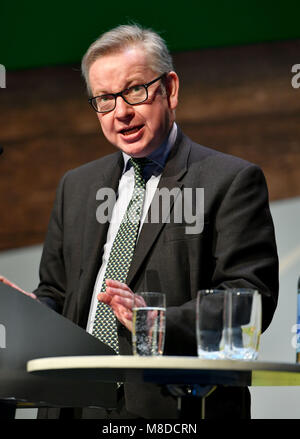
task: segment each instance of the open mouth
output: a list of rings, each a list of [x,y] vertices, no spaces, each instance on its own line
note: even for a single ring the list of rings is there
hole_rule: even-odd
[[[141,126],[137,126],[124,129],[120,131],[121,133],[122,134],[126,136],[137,133],[143,126],[144,125],[139,125]]]

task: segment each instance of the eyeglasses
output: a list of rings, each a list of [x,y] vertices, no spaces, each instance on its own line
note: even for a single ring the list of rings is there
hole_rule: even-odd
[[[106,94],[89,98],[89,102],[95,111],[99,113],[106,113],[111,111],[115,109],[116,105],[116,100],[118,96],[122,97],[125,102],[130,105],[134,105],[142,103],[148,99],[148,87],[150,86],[164,77],[166,73],[165,73],[146,84],[135,85],[117,93]]]

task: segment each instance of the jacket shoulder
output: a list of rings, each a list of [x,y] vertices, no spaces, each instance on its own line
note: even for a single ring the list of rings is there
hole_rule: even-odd
[[[260,169],[258,165],[239,157],[226,153],[220,151],[216,149],[199,144],[193,141],[186,136],[185,142],[186,140],[190,146],[190,154],[189,158],[192,165],[194,163],[199,166],[204,166],[208,169],[212,168],[215,172],[222,171],[226,171],[226,173],[236,173],[250,167],[254,167]]]
[[[120,158],[120,154],[121,153],[117,152],[112,154],[107,155],[95,160],[84,164],[76,168],[69,170],[65,175],[69,177],[74,177],[76,178],[82,176],[88,177],[89,175],[93,176],[98,173],[102,170],[107,169],[107,167],[113,166],[117,163]]]

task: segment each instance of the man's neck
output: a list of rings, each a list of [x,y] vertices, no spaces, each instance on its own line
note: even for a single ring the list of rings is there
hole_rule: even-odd
[[[162,144],[148,156],[149,162],[154,168],[154,164],[158,173],[161,173],[164,167],[167,160],[169,154],[175,142],[177,135],[177,126],[175,122],[174,122],[166,138]],[[130,156],[122,151],[124,162],[124,173],[128,169]]]

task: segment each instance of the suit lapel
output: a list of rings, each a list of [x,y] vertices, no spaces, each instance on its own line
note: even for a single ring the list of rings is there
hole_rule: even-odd
[[[105,168],[99,166],[99,176],[97,175],[97,182],[89,187],[87,203],[83,208],[86,212],[85,220],[82,235],[81,267],[80,272],[81,277],[79,286],[80,290],[79,299],[79,315],[83,314],[84,310],[89,309],[88,305],[91,299],[96,279],[101,263],[103,250],[106,240],[109,223],[108,221],[101,223],[97,221],[96,214],[97,209],[100,203],[96,198],[96,194],[100,188],[111,188],[116,195],[119,182],[123,168],[123,159],[121,153],[116,153],[111,159],[110,163],[106,164]],[[83,316],[83,320],[86,320],[87,316]]]
[[[185,141],[185,137],[178,128],[178,134],[175,144],[172,149],[164,170],[159,182],[158,189],[165,188],[168,190],[172,190],[174,188],[182,188],[183,183],[180,181],[187,170],[187,163],[190,150],[190,145]],[[134,278],[138,271],[142,266],[144,260],[153,245],[158,238],[166,223],[162,220],[158,223],[153,223],[149,222],[143,224],[129,271],[126,282],[129,286],[133,282]],[[158,192],[156,190],[150,209],[158,196]],[[173,197],[171,197],[170,210],[171,212],[174,201]]]

